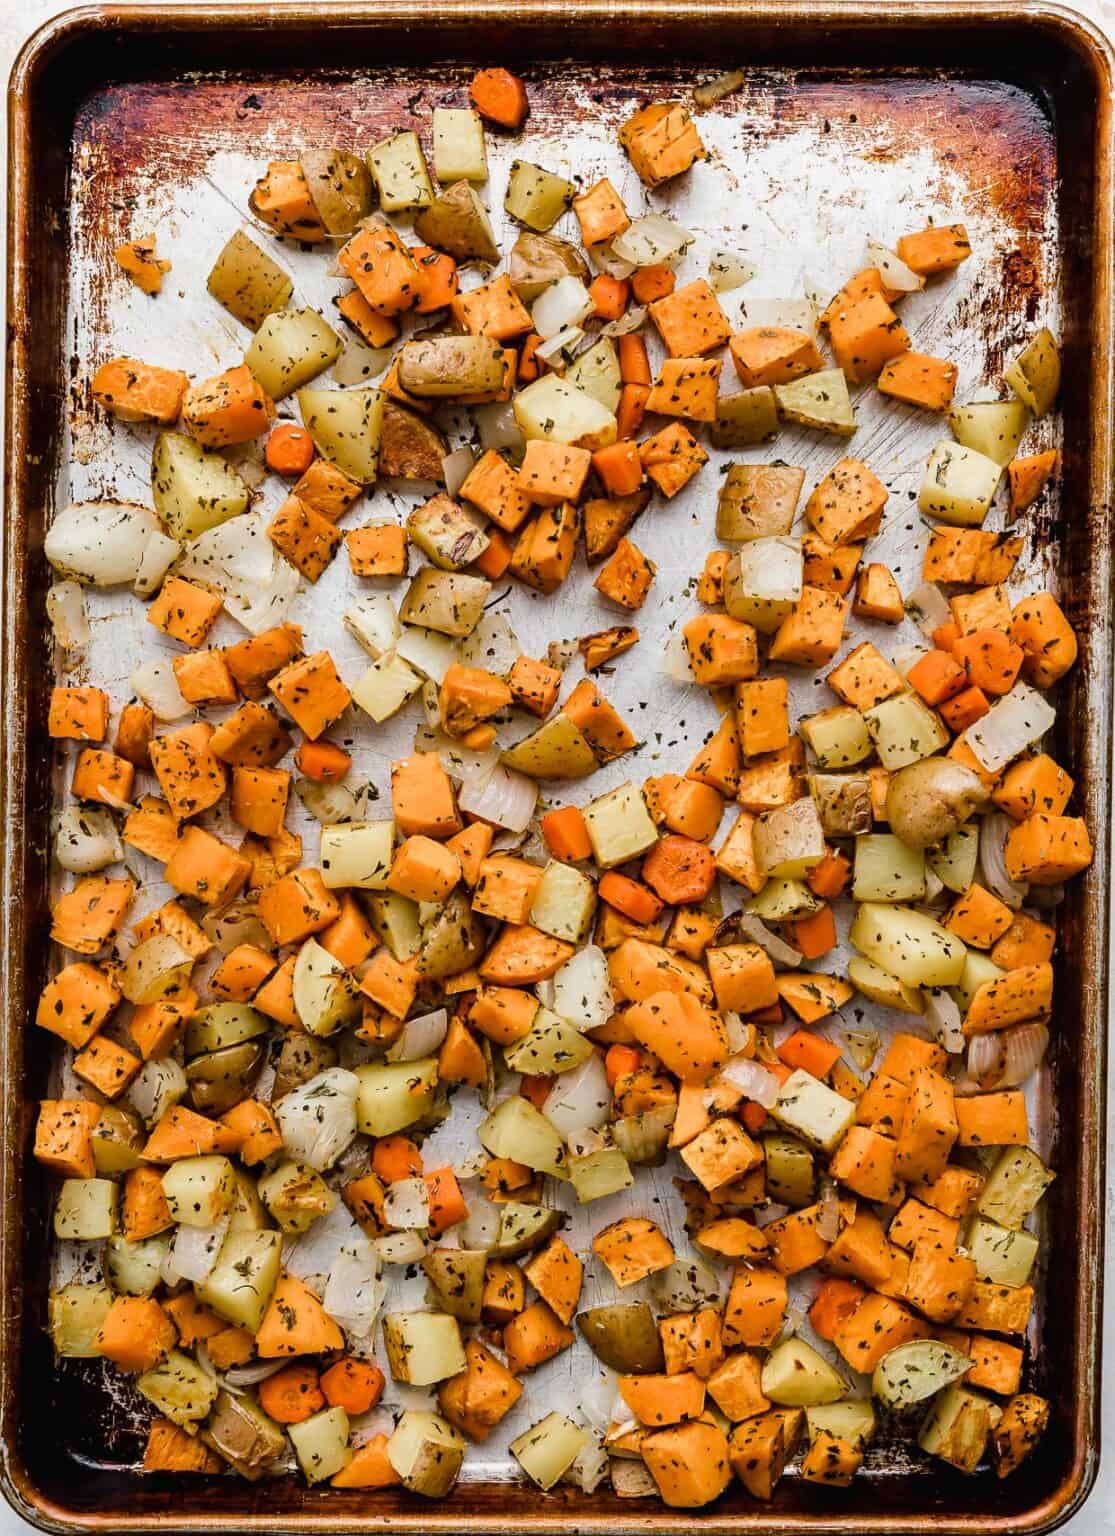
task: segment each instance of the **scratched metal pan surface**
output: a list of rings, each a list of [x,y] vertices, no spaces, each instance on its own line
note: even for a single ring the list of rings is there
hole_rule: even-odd
[[[432,105],[459,103],[472,66],[505,61],[526,76],[532,111],[522,139],[489,138],[489,199],[498,234],[509,162],[517,155],[586,182],[608,173],[632,210],[662,208],[696,235],[682,274],[701,274],[716,248],[744,255],[758,275],[724,301],[733,321],[750,298],[828,297],[862,262],[869,237],[888,243],[931,218],[963,220],[977,254],[956,276],[906,300],[902,313],[918,349],[957,360],[960,400],[995,390],[1004,360],[1042,322],[1065,339],[1063,411],[1034,429],[1033,445],[1064,447],[1064,485],[1020,526],[1027,543],[1012,590],[1053,584],[1083,637],[1082,661],[1064,695],[1058,742],[1096,836],[1096,864],[1065,900],[1052,1056],[1030,1096],[1039,1149],[1059,1171],[1044,1212],[1046,1260],[1029,1348],[1028,1380],[1054,1401],[1053,1427],[1040,1452],[1005,1485],[985,1471],[968,1480],[882,1436],[850,1490],[834,1496],[789,1475],[765,1509],[738,1487],[687,1523],[712,1531],[1035,1531],[1051,1529],[1086,1497],[1096,1468],[1108,887],[1105,831],[1110,800],[1111,54],[1084,22],[1052,7],[918,7],[537,3],[506,7],[460,1],[439,5],[105,7],[74,12],[37,34],[16,64],[11,91],[9,378],[4,590],[3,1109],[0,1403],[4,1491],[20,1512],[47,1529],[343,1531],[373,1522],[386,1529],[671,1531],[681,1520],[657,1503],[512,1484],[506,1442],[553,1406],[567,1411],[599,1395],[598,1369],[581,1343],[532,1376],[522,1406],[466,1461],[467,1477],[447,1504],[429,1504],[402,1493],[315,1493],[291,1476],[260,1487],[225,1478],[190,1486],[136,1476],[143,1418],[136,1395],[94,1362],[53,1363],[43,1324],[48,1285],[97,1267],[100,1255],[50,1243],[48,1192],[29,1153],[35,1098],[66,1085],[66,1068],[26,1026],[36,993],[58,961],[47,942],[49,815],[72,767],[45,738],[46,696],[58,669],[44,616],[43,527],[70,499],[149,499],[150,437],[93,411],[88,384],[97,362],[129,353],[203,377],[240,360],[247,336],[205,293],[205,276],[227,236],[250,223],[246,198],[264,162],[326,143],[359,150],[399,126],[427,135]],[[716,720],[708,699],[660,670],[672,631],[696,611],[692,580],[713,540],[717,462],[683,495],[651,507],[636,536],[659,570],[639,642],[605,684],[642,739],[640,751],[570,789],[574,800],[687,762]],[[886,527],[871,549],[912,589],[927,536],[913,502],[939,424],[860,389],[853,446],[890,488]],[[616,146],[616,126],[641,100],[676,96],[731,64],[745,67],[744,88],[699,119],[711,157],[677,185],[648,198]],[[615,622],[582,562],[552,600],[500,586],[499,606],[527,654]],[[90,594],[93,640],[76,674],[107,685],[118,707],[139,660],[167,652],[133,597]],[[290,606],[312,649],[328,647],[351,684],[365,663],[339,618],[356,586],[343,556]],[[633,1194],[570,1212],[569,1240],[584,1253],[592,1231],[638,1202],[686,1249],[670,1168],[643,1171]],[[376,729],[350,722],[357,777],[386,792],[388,763],[413,746],[417,710]],[[112,246],[153,230],[174,269],[154,302],[113,273]],[[327,256],[261,237],[293,277],[296,301],[328,310],[340,285]],[[786,429],[773,447],[734,457],[799,463],[811,486],[844,451],[844,442]],[[459,1095],[433,1146],[451,1159],[466,1152],[480,1111]],[[423,489],[384,483],[348,519],[404,514]],[[828,697],[815,679],[790,672],[796,716]],[[419,1280],[394,1280],[390,1304],[422,1304]],[[608,1276],[590,1265],[585,1301],[610,1300]],[[138,914],[166,898],[151,865]],[[918,636],[874,630],[883,653]],[[467,440],[468,423],[448,418],[452,447]],[[216,643],[243,633],[223,617]],[[273,484],[257,504],[266,514],[278,504]]]

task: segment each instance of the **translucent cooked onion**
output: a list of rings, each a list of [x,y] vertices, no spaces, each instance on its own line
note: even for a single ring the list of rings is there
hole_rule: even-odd
[[[750,913],[741,912],[733,915],[730,920],[741,934],[764,950],[775,964],[793,968],[801,964],[803,958],[802,953],[789,944],[765,925],[762,920]]]
[[[965,741],[983,768],[990,772],[997,772],[1037,742],[1055,723],[1056,715],[1051,705],[1038,690],[1020,682],[994,703],[986,714],[965,731]]]
[[[1015,1026],[1002,1032],[1002,1040],[1004,1061],[1000,1085],[1007,1088],[1016,1088],[1026,1082],[1040,1066],[1048,1048],[1050,1037],[1048,1028],[1041,1022],[1030,1022]]]
[[[367,383],[379,377],[389,365],[392,354],[391,348],[373,348],[358,340],[348,340],[340,357],[333,366],[332,376],[336,383],[343,388]]]
[[[141,701],[146,703],[160,722],[169,723],[180,719],[192,713],[192,708],[182,696],[170,660],[153,660],[143,663],[133,671],[129,680],[132,690]]]
[[[973,1036],[968,1042],[966,1069],[967,1074],[984,1092],[998,1087],[1001,1081],[1005,1060],[1004,1048],[1001,1037],[997,1032]]]
[[[617,1405],[618,1387],[618,1377],[611,1369],[597,1367],[580,1385],[578,1408],[589,1426],[599,1433],[606,1433]]]
[[[636,267],[663,265],[672,267],[678,262],[693,239],[693,234],[663,214],[653,213],[636,219],[612,241],[612,250],[616,256]]]
[[[618,256],[610,242],[590,247],[589,254],[593,266],[603,274],[621,281],[630,278],[636,269],[635,264]]]
[[[580,326],[567,326],[537,347],[535,355],[545,366],[558,373],[564,373],[566,369],[575,358],[577,350],[586,335]]]
[[[777,1101],[781,1083],[780,1078],[757,1061],[743,1057],[734,1057],[722,1068],[720,1076],[741,1092],[744,1097],[768,1109]]]
[[[926,638],[931,640],[934,631],[952,619],[952,613],[947,599],[938,586],[931,582],[923,582],[908,595],[905,602],[906,613]]]
[[[70,505],[57,515],[46,534],[44,552],[51,565],[62,574],[98,587],[110,587],[133,582],[140,569],[148,541],[154,533],[163,538],[155,511],[136,504],[112,502],[89,502]]]
[[[597,1131],[605,1125],[610,1110],[611,1096],[602,1058],[594,1051],[580,1066],[558,1076],[543,1106],[543,1113],[559,1133],[567,1139],[586,1131]]]
[[[284,1359],[269,1361],[259,1361],[253,1364],[235,1367],[224,1373],[225,1384],[235,1390],[241,1389],[257,1385],[285,1367],[289,1362]]]
[[[395,606],[387,594],[363,594],[347,608],[343,615],[344,627],[374,660],[395,648],[400,635],[400,626]]]
[[[979,865],[983,884],[993,895],[1013,909],[1020,909],[1029,892],[1028,884],[1014,881],[1008,873],[1005,860],[1006,839],[1015,824],[1005,813],[997,812],[985,816],[981,822],[979,836]]]
[[[515,832],[525,831],[534,813],[538,797],[538,786],[536,781],[497,762],[488,776],[482,780],[474,779],[465,781],[459,797],[460,808],[468,814]]]
[[[749,328],[757,326],[773,326],[799,330],[811,335],[816,333],[818,326],[818,314],[816,306],[809,299],[791,300],[748,296],[741,303],[741,326]]]
[[[506,449],[516,453],[522,450],[525,439],[510,402],[495,402],[474,408],[473,415],[476,424],[481,445],[485,449]]]
[[[868,264],[878,270],[886,288],[899,293],[908,293],[918,291],[925,287],[925,278],[916,273],[891,250],[878,242],[869,239],[867,246]]]
[[[176,1272],[181,1278],[192,1283],[200,1283],[206,1279],[214,1267],[229,1228],[231,1217],[226,1215],[213,1225],[206,1227],[194,1227],[183,1225],[177,1227],[171,1250],[171,1261]]]
[[[248,944],[267,949],[271,943],[270,936],[258,917],[254,903],[236,903],[219,913],[206,913],[199,925],[221,953],[226,955],[241,944]]]
[[[428,1246],[426,1240],[417,1230],[390,1232],[374,1239],[373,1245],[382,1263],[393,1265],[407,1265],[417,1263],[425,1256]]]
[[[645,323],[648,312],[646,306],[630,306],[621,317],[605,324],[600,331],[600,337],[613,338],[629,334],[637,330]]]
[[[843,1028],[841,1032],[852,1060],[861,1071],[868,1071],[879,1049],[882,1040],[877,1030],[865,1027],[852,1026]]]
[[[170,933],[157,933],[137,945],[128,956],[118,973],[118,986],[124,997],[133,1004],[142,1005],[154,1003],[188,979],[194,963],[193,958]]]
[[[501,1210],[499,1205],[481,1197],[469,1201],[467,1217],[458,1229],[461,1245],[466,1248],[488,1250],[496,1244],[501,1221]]]
[[[284,1144],[293,1157],[320,1173],[331,1167],[348,1147],[357,1134],[356,1105],[360,1082],[355,1074],[339,1067],[332,1067],[318,1074],[280,1099],[275,1109]]]
[[[300,578],[295,568],[282,558],[267,536],[267,521],[260,513],[246,512],[205,531],[189,543],[177,567],[180,574],[195,579],[221,596],[228,614],[254,635],[281,622],[298,588]]]
[[[347,823],[356,819],[357,806],[355,793],[344,783],[329,783],[303,778],[294,781],[295,793],[308,812],[322,825],[330,826]]]
[[[68,872],[80,874],[93,873],[123,859],[124,851],[116,824],[108,810],[74,805],[65,808],[58,814],[55,825],[54,852],[57,863]]]
[[[534,302],[531,312],[534,329],[544,340],[551,340],[569,327],[575,327],[593,311],[593,300],[583,282],[575,276],[567,275],[549,286]]]
[[[966,1041],[962,1029],[961,1009],[946,989],[927,989],[925,991],[925,1017],[938,1044],[950,1054],[957,1055],[964,1051]]]
[[[614,1010],[614,1001],[606,955],[598,946],[589,943],[579,950],[554,973],[552,999],[548,1005],[562,1018],[582,1030],[599,1027],[606,1023]]]
[[[699,107],[706,108],[714,105],[740,88],[745,80],[744,72],[737,69],[720,74],[714,80],[697,86],[694,90],[694,100]]]
[[[709,257],[709,284],[716,293],[733,291],[743,286],[754,278],[757,268],[737,253],[729,250],[715,250]]]
[[[465,638],[460,647],[461,660],[468,665],[482,668],[500,677],[505,677],[522,653],[522,647],[509,620],[503,613],[492,610],[483,614],[471,634]]]
[[[449,668],[459,658],[456,648],[447,637],[437,632],[410,625],[403,625],[395,645],[396,654],[408,663],[420,673],[440,684]]]
[[[442,459],[442,471],[446,492],[451,498],[456,498],[461,486],[475,465],[476,455],[471,447],[466,445],[457,449]]]
[[[690,656],[681,626],[669,631],[658,664],[658,670],[678,683],[694,683],[695,679]]]
[[[166,573],[177,556],[180,547],[177,541],[157,530],[149,534],[143,549],[137,571],[132,584],[134,592],[141,597],[150,596],[159,588]]]
[[[432,1056],[438,1051],[446,1036],[448,1028],[448,1012],[442,1007],[407,1021],[399,1035],[387,1051],[387,1060],[405,1062]]]
[[[84,594],[79,583],[72,580],[54,582],[46,594],[46,608],[56,644],[67,652],[79,651],[89,643],[91,633],[85,606]]]

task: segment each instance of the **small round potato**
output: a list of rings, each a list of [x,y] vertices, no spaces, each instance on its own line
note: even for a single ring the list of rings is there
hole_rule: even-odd
[[[911,848],[934,847],[955,831],[988,801],[988,794],[979,777],[973,770],[949,758],[933,755],[899,769],[891,778],[887,790],[886,813],[892,832]]]

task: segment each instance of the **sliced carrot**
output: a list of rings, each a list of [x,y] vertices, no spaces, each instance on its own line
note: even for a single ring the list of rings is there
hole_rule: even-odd
[[[991,696],[1000,696],[1010,691],[1018,677],[1025,659],[1025,652],[1009,636],[1000,630],[988,628],[976,630],[959,638],[953,648],[953,657],[965,667],[969,683]]]
[[[841,1048],[826,1039],[807,1030],[797,1029],[777,1047],[777,1054],[782,1062],[793,1070],[801,1069],[818,1078],[825,1077],[841,1055]]]
[[[628,280],[614,278],[602,273],[595,278],[589,288],[589,293],[594,305],[594,316],[607,321],[619,319],[626,309],[631,297],[631,285]]]
[[[806,883],[814,894],[827,900],[834,899],[843,893],[852,870],[851,862],[840,852],[829,849],[821,861],[810,870],[806,877]]]
[[[644,858],[642,869],[643,879],[667,905],[673,906],[698,903],[707,896],[716,880],[716,858],[703,843],[679,834],[671,834],[660,839]]]
[[[651,392],[651,386],[639,384],[627,384],[622,387],[620,401],[617,411],[617,431],[620,439],[631,439],[642,425],[646,411],[646,405]]]
[[[315,454],[314,444],[309,432],[303,427],[293,423],[281,423],[272,430],[268,437],[265,449],[265,462],[271,470],[287,478],[298,478],[309,469]]]
[[[631,277],[632,294],[637,303],[644,304],[666,297],[674,291],[676,284],[676,279],[672,269],[662,265],[653,265],[637,269]]]
[[[378,1403],[384,1390],[385,1378],[381,1369],[374,1362],[346,1357],[332,1365],[322,1376],[320,1383],[325,1400],[332,1407],[343,1407],[350,1416],[366,1413]]]
[[[645,1060],[643,1052],[636,1048],[625,1044],[614,1044],[609,1047],[605,1056],[605,1072],[609,1086],[613,1088],[619,1079],[636,1071],[643,1065]]]
[[[769,1117],[767,1109],[762,1105],[754,1101],[747,1101],[742,1106],[739,1112],[739,1116],[745,1128],[750,1134],[755,1135],[763,1129]]]
[[[542,836],[553,857],[564,862],[575,862],[589,858],[593,851],[584,817],[577,806],[565,806],[546,813],[541,819]]]
[[[631,384],[652,385],[653,378],[645,341],[637,332],[630,332],[619,337],[617,350],[619,363],[621,383],[625,385]]]
[[[612,496],[618,497],[632,494],[640,489],[644,479],[644,472],[637,446],[631,439],[625,438],[613,444],[595,451],[592,456],[592,464],[606,491]]]
[[[320,739],[316,741],[304,741],[294,754],[294,762],[300,773],[316,782],[329,783],[340,783],[348,774],[351,767],[351,755],[328,740]]]
[[[819,1337],[831,1342],[840,1326],[857,1308],[867,1294],[865,1287],[854,1281],[835,1276],[825,1278],[821,1283],[808,1313],[810,1324]]]
[[[836,946],[837,938],[833,909],[827,905],[819,910],[790,924],[790,940],[806,959],[817,959],[831,951]]]
[[[429,1229],[432,1236],[436,1237],[467,1218],[468,1210],[455,1173],[451,1167],[444,1167],[425,1174],[429,1203]]]
[[[601,879],[598,885],[598,897],[634,922],[644,925],[654,923],[661,914],[664,903],[654,892],[638,882],[611,869]]]
[[[521,128],[529,113],[529,105],[525,85],[521,79],[502,67],[492,67],[478,71],[470,84],[469,95],[475,109],[485,120],[513,131]]]
[[[326,1407],[326,1398],[321,1389],[317,1370],[312,1366],[298,1363],[289,1365],[261,1382],[259,1388],[260,1407],[279,1424],[299,1424]]]

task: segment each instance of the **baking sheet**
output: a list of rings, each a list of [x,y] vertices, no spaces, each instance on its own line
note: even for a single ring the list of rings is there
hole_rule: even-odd
[[[615,127],[641,99],[686,91],[699,76],[676,70],[601,71],[569,65],[528,75],[534,113],[522,141],[489,141],[489,197],[502,246],[499,211],[508,164],[517,155],[589,182],[609,173],[633,213],[654,206],[672,214],[697,235],[679,278],[704,274],[710,249],[728,247],[754,262],[759,275],[724,303],[731,318],[749,297],[828,297],[863,261],[868,236],[888,242],[929,219],[964,219],[977,256],[959,274],[903,302],[903,316],[917,349],[954,358],[960,366],[959,400],[987,392],[1003,360],[1038,323],[1058,329],[1057,201],[1052,127],[1039,98],[996,81],[849,78],[823,81],[787,71],[752,72],[744,90],[700,119],[712,157],[676,187],[648,198],[615,147]],[[327,141],[360,148],[394,128],[427,125],[430,104],[459,102],[465,74],[439,69],[304,80],[216,77],[106,89],[89,99],[79,119],[77,169],[73,185],[67,330],[72,346],[72,409],[54,504],[101,496],[149,501],[150,434],[104,420],[88,404],[87,379],[104,356],[132,353],[203,377],[240,360],[248,337],[204,292],[204,279],[223,241],[246,220],[247,195],[265,160]],[[655,593],[638,621],[644,639],[607,680],[606,690],[644,738],[642,750],[556,796],[580,801],[621,781],[685,764],[716,721],[705,694],[667,681],[657,669],[671,629],[696,612],[692,582],[714,537],[716,464],[679,498],[650,508],[634,536],[659,567]],[[859,429],[849,450],[868,461],[892,491],[885,529],[869,553],[892,566],[905,592],[917,584],[925,535],[913,504],[926,456],[942,430],[927,417],[856,390]],[[110,688],[117,707],[129,697],[128,675],[140,659],[174,649],[145,623],[143,606],[122,592],[90,596],[95,638],[82,673]],[[502,604],[527,652],[622,619],[592,592],[590,573],[581,565],[552,600],[513,587]],[[498,1438],[469,1453],[467,1472],[487,1480],[509,1475],[501,1444],[551,1407],[582,1401],[593,1359],[580,1344],[532,1376],[527,1395]],[[342,553],[315,589],[302,592],[288,616],[305,627],[308,649],[326,646],[351,685],[367,662],[338,619],[357,589]],[[646,1207],[685,1249],[669,1169],[640,1173],[638,1189],[575,1214],[569,1240],[584,1253],[590,1234],[622,1211]],[[154,230],[174,266],[162,297],[153,303],[114,276],[111,245]],[[353,711],[356,773],[386,790],[388,763],[412,746],[416,709],[378,729]],[[730,457],[758,462],[777,456],[806,469],[806,492],[850,445],[788,429],[774,445]],[[341,286],[325,256],[268,243],[295,280],[295,300],[324,309]],[[135,1454],[122,1390],[113,1388],[114,1407],[75,1452],[98,1464],[127,1465]],[[1028,543],[1012,592],[1046,584],[1057,558],[1052,506],[1027,520]],[[383,486],[345,518],[345,527],[425,499],[414,486]],[[795,717],[833,700],[817,681],[790,670]],[[883,651],[918,638],[911,627],[852,626],[846,649],[869,633]],[[458,1130],[476,1123],[457,1095],[453,1118],[430,1147],[459,1154]],[[1054,1131],[1047,1094],[1039,1084],[1038,1121],[1045,1144]],[[584,1304],[608,1298],[607,1284],[590,1268]],[[1056,423],[1039,423],[1026,445],[1053,446]],[[153,884],[135,908],[135,917],[170,893]],[[239,628],[223,619],[213,643],[241,638]],[[398,1293],[413,1302],[422,1285],[411,1278]],[[260,506],[273,511],[281,496],[269,487]],[[876,1472],[903,1470],[887,1453]]]

